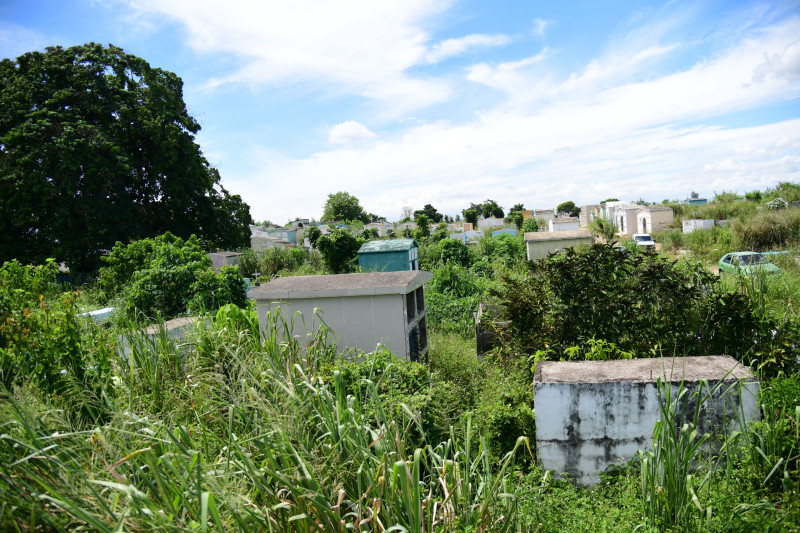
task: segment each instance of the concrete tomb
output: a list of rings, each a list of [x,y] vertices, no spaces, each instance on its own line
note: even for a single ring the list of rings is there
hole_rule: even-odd
[[[556,476],[566,474],[582,485],[599,482],[599,474],[609,466],[630,460],[638,450],[650,450],[655,422],[660,418],[660,394],[656,380],[670,384],[671,395],[675,396],[682,381],[690,397],[700,390],[702,379],[712,387],[720,381],[724,382],[720,390],[735,386],[726,396],[716,394],[701,407],[701,418],[698,429],[701,433],[739,430],[739,421],[748,422],[759,418],[758,393],[760,384],[751,372],[729,356],[708,356],[577,362],[542,362],[537,364],[534,379],[534,401],[536,416],[536,443],[540,464]],[[695,405],[700,395],[690,398],[688,410]]]

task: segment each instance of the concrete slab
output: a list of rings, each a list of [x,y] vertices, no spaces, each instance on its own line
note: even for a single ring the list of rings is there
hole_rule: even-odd
[[[688,393],[684,417],[688,416],[699,400],[703,380],[711,387],[722,381],[722,386],[701,408],[700,433],[740,430],[740,425],[759,418],[758,381],[749,370],[729,356],[697,357],[574,362],[545,362],[537,364],[534,379],[534,400],[536,416],[536,442],[540,463],[557,477],[565,473],[582,485],[599,482],[599,474],[609,466],[630,460],[638,450],[646,451],[652,446],[652,431],[660,415],[661,397],[657,382],[669,383],[671,396],[677,395],[681,382]],[[722,391],[729,388],[729,393],[722,398]],[[675,423],[681,426],[686,419],[682,418]]]

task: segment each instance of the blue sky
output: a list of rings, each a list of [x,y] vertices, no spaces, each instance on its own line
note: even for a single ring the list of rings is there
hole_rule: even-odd
[[[692,190],[709,197],[721,191],[746,192],[800,179],[800,2],[671,1],[658,3],[581,1],[577,2],[381,0],[219,2],[207,0],[6,0],[0,3],[0,57],[11,57],[53,45],[69,46],[91,41],[116,45],[182,77],[187,108],[203,127],[197,139],[209,161],[220,170],[224,187],[243,196],[255,219],[282,223],[296,217],[320,217],[327,194],[343,190],[357,196],[366,210],[396,221],[405,205],[418,209],[428,202],[449,215],[490,197],[506,208],[521,202],[528,208],[550,208],[569,199],[580,205],[617,197],[623,200],[685,198]]]

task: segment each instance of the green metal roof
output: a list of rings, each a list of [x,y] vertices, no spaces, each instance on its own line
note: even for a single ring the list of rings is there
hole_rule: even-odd
[[[366,242],[358,251],[359,254],[366,253],[397,252],[400,251],[406,251],[419,246],[414,239],[392,239],[390,240],[378,240]]]

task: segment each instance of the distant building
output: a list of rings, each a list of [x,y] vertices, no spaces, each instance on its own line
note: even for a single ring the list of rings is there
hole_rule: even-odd
[[[385,272],[419,270],[418,243],[413,239],[376,240],[364,243],[358,251],[358,257],[359,265],[364,271]]]
[[[308,219],[297,219],[299,220],[291,221],[289,224],[292,229],[300,229],[307,228],[310,224],[310,220]]]
[[[672,208],[663,205],[642,206],[637,212],[636,216],[637,220],[636,225],[637,231],[634,233],[650,233],[667,229],[674,222],[674,213]]]
[[[687,234],[699,230],[705,230],[712,229],[715,224],[715,219],[707,219],[703,220],[699,219],[686,219],[682,221],[682,230],[684,234]]]
[[[483,232],[491,230],[493,228],[504,227],[505,223],[504,219],[500,218],[492,217],[480,219],[478,221],[478,229]]]
[[[591,222],[596,219],[596,211],[599,205],[595,204],[588,204],[580,207],[579,224],[580,227],[588,227]]]
[[[685,204],[692,205],[703,205],[707,203],[709,201],[705,198],[687,198],[684,202]]]
[[[595,240],[589,231],[580,229],[573,231],[543,232],[528,232],[524,234],[528,260],[533,260],[543,258],[550,254],[561,250],[567,248],[581,244],[592,244]]]
[[[620,233],[625,234],[632,234],[637,233],[637,214],[642,206],[634,204],[626,204],[618,206],[614,209],[614,213],[612,221]]]
[[[555,209],[534,209],[533,212],[532,218],[538,221],[544,221],[545,224],[548,224],[550,220],[555,218]]]
[[[269,327],[276,312],[292,328],[288,335],[306,338],[306,333],[315,333],[321,324],[314,316],[318,313],[337,338],[338,350],[355,349],[373,353],[380,343],[402,358],[416,360],[424,358],[428,351],[427,321],[423,286],[433,278],[431,272],[407,271],[329,275],[280,277],[250,291],[247,296],[256,300],[259,320],[262,328]],[[296,318],[296,312],[302,313],[302,320]]]
[[[235,266],[239,264],[239,259],[242,253],[232,252],[219,252],[215,253],[208,253],[207,255],[211,260],[215,272],[218,274],[223,266]]]
[[[266,236],[270,238],[288,242],[292,244],[298,244],[303,242],[304,229],[301,227],[296,228],[281,228],[269,230],[266,231]]]
[[[578,217],[560,217],[549,220],[548,227],[550,232],[567,231],[574,231],[580,229],[580,222]]]
[[[274,247],[283,248],[291,248],[293,245],[287,241],[275,238],[264,236],[251,236],[250,242],[251,244],[251,249],[258,252]]]
[[[364,225],[364,229],[376,229],[380,237],[383,237],[387,235],[388,230],[394,230],[394,224],[387,222],[372,222]]]

